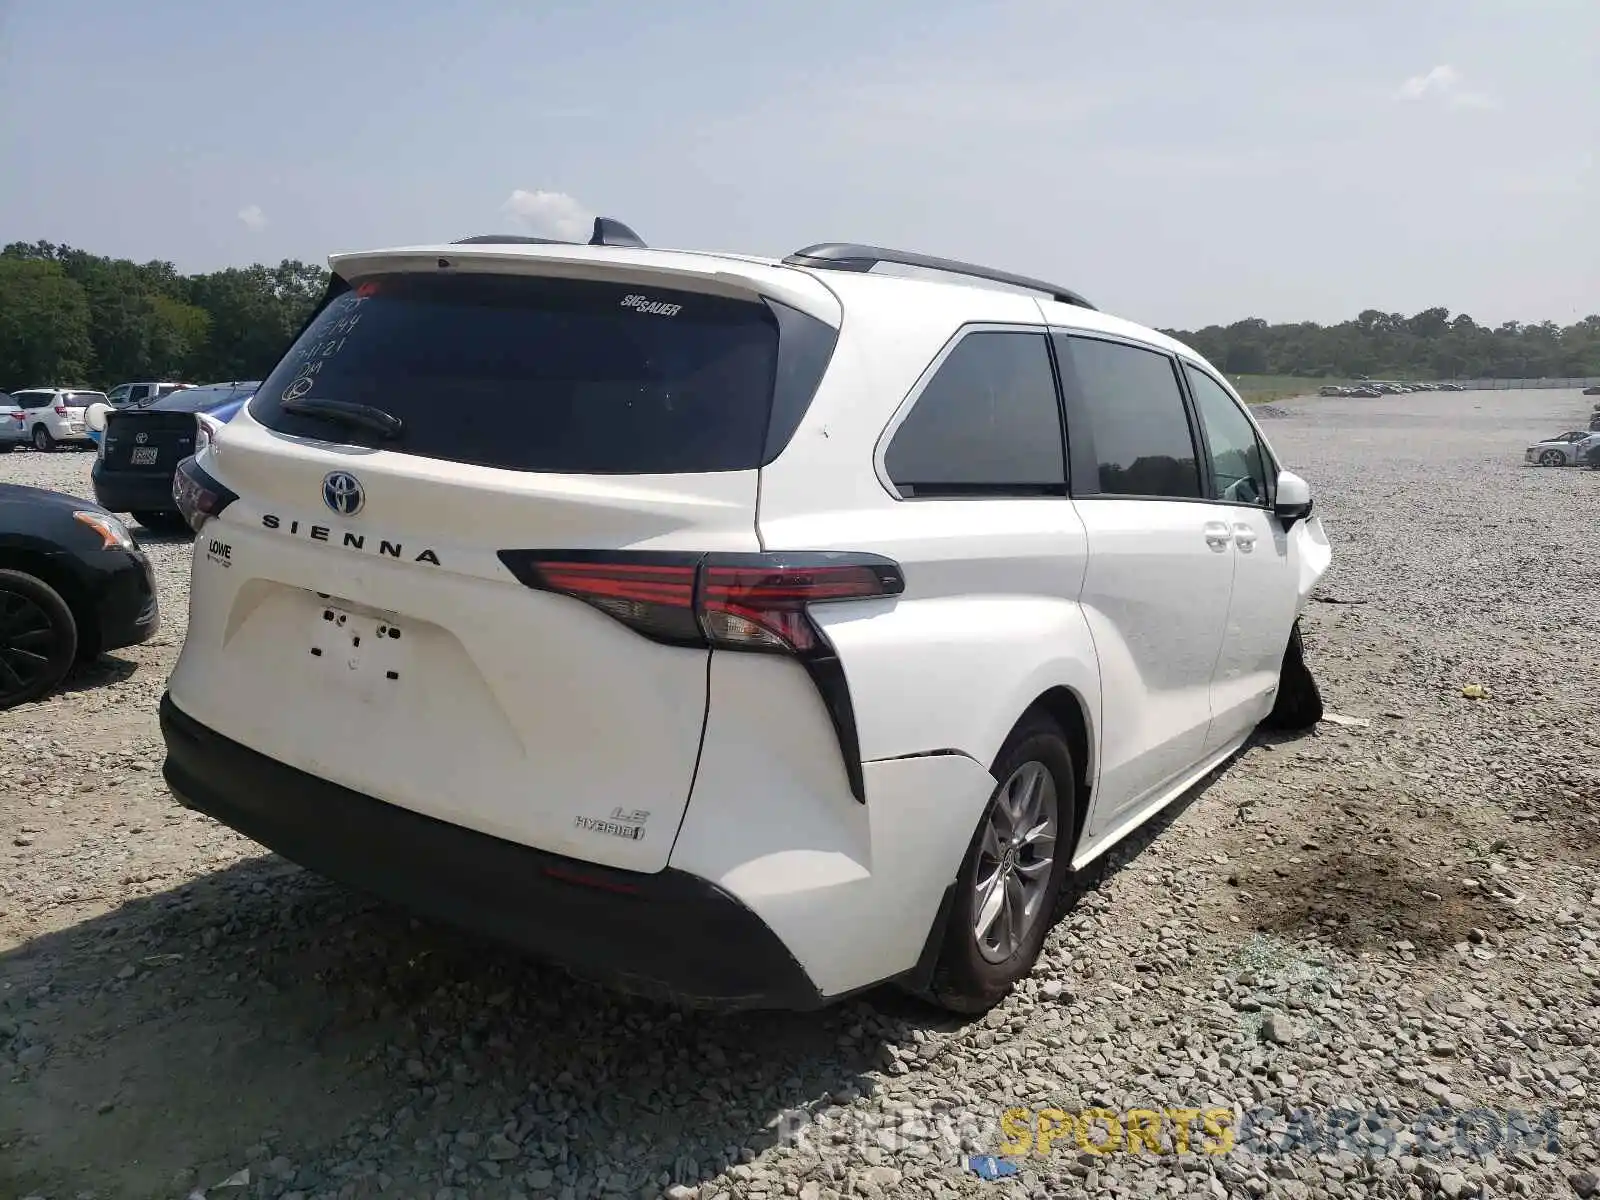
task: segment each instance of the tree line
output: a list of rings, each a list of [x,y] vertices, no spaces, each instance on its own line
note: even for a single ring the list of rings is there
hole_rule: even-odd
[[[1353,320],[1327,326],[1309,322],[1272,324],[1258,318],[1191,331],[1165,331],[1197,350],[1229,375],[1271,374],[1313,377],[1436,380],[1495,378],[1560,378],[1600,376],[1600,315],[1591,315],[1571,325],[1506,323],[1493,328],[1480,325],[1464,312],[1453,316],[1447,308],[1437,306],[1409,316],[1366,309]]]
[[[271,369],[324,290],[329,273],[320,265],[291,260],[193,275],[181,275],[169,261],[134,262],[43,242],[11,244],[0,250],[0,390],[39,385],[111,387],[122,381],[168,379],[201,382],[261,378]],[[1342,324],[1272,323],[1256,318],[1189,331],[1163,331],[1193,346],[1229,375],[1267,374],[1343,378],[1519,378],[1600,376],[1600,314],[1566,326],[1511,322],[1492,328],[1438,306],[1410,316],[1369,309]]]
[[[167,380],[198,382],[261,379],[273,367],[322,294],[329,274],[322,266],[287,259],[275,267],[260,264],[195,275],[181,275],[171,262],[153,261],[141,264],[42,241],[13,243],[0,250],[0,390],[47,385],[105,389],[124,381]]]

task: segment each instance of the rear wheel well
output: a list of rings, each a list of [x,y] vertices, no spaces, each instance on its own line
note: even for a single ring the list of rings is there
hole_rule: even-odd
[[[1090,798],[1090,761],[1089,726],[1081,699],[1068,688],[1059,686],[1050,689],[1034,700],[1028,711],[1042,711],[1058,724],[1065,734],[1072,757],[1075,776],[1074,826],[1070,844],[1075,852],[1084,826]]]
[[[34,576],[47,584],[60,595],[72,614],[78,630],[78,659],[81,663],[99,656],[100,629],[88,600],[71,575],[52,562],[48,555],[35,551],[0,547],[0,568],[22,572]]]

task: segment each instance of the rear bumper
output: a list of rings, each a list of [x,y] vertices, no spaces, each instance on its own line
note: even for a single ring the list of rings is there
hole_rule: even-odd
[[[96,501],[103,507],[114,512],[159,511],[178,511],[172,494],[173,480],[172,473],[107,469],[102,460],[97,460],[91,470],[91,479]]]
[[[821,994],[776,934],[740,901],[705,879],[669,868],[654,875],[614,870],[550,854],[411,812],[317,778],[258,753],[203,726],[163,695],[159,719],[167,749],[164,777],[176,797],[298,864],[422,914],[481,933],[627,990],[715,1007],[809,1009],[822,1005]]]

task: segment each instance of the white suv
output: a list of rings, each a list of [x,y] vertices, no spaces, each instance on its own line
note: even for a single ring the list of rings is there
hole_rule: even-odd
[[[20,418],[13,415],[15,433],[41,451],[53,450],[58,444],[92,445],[93,441],[86,423],[86,409],[93,403],[106,401],[106,394],[96,391],[47,387],[23,389],[12,393],[7,414],[21,413]]]
[[[254,398],[178,475],[174,492],[197,532],[188,636],[161,707],[168,783],[180,799],[313,869],[632,988],[714,1005],[810,1007],[891,979],[958,1011],[988,1008],[1032,967],[1067,879],[1238,750],[1262,720],[1305,727],[1322,711],[1296,635],[1298,613],[1331,557],[1305,481],[1282,470],[1246,409],[1210,364],[1166,336],[1099,312],[1066,289],[969,265],[861,246],[815,246],[780,261],[645,248],[623,227],[602,220],[588,246],[503,238],[339,256],[323,306]],[[893,277],[880,264],[922,268],[946,279]]]

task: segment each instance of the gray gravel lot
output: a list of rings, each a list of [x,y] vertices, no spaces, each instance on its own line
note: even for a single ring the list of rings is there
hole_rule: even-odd
[[[1314,483],[1338,558],[1307,616],[1307,644],[1332,712],[1364,722],[1256,744],[1100,871],[1061,922],[1032,981],[997,1011],[972,1024],[942,1018],[888,991],[822,1014],[715,1017],[619,998],[324,883],[173,803],[162,788],[155,706],[186,622],[188,544],[148,538],[161,578],[165,627],[157,640],[102,661],[55,698],[0,716],[0,1197],[512,1197],[831,1197],[1264,1196],[1586,1196],[1600,1189],[1600,688],[1594,633],[1600,590],[1600,472],[1525,469],[1523,445],[1571,425],[1590,405],[1574,392],[1500,392],[1298,401],[1266,410],[1274,445]],[[1056,1109],[1046,1126],[1095,1107],[1116,1113],[1122,1153],[1094,1153],[1110,1126],[1078,1127],[995,1183],[971,1173],[964,1156],[1003,1150],[1002,1111]],[[0,455],[0,477],[88,495],[88,454]],[[1160,1154],[1127,1151],[1129,1110],[1229,1109],[1182,1140],[1170,1115],[1159,1117]]]

